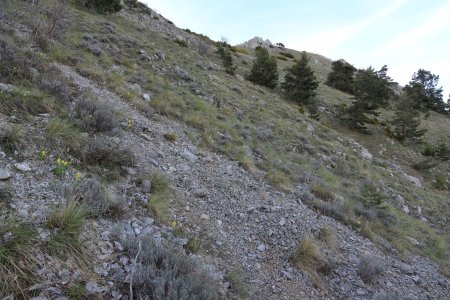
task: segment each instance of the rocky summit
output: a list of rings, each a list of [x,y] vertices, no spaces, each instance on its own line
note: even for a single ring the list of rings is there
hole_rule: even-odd
[[[420,141],[397,138],[392,107],[401,92],[387,93],[388,105],[377,107],[377,113],[363,119],[364,133],[341,117],[351,113],[359,94],[333,87],[329,78],[337,63],[321,55],[292,50],[258,37],[238,46],[212,40],[205,35],[180,28],[144,4],[134,1],[38,1],[2,1],[0,15],[0,291],[1,299],[393,299],[450,299],[449,195],[450,153],[443,142],[450,134],[450,120],[447,114],[430,109],[420,126],[427,130]],[[309,103],[297,103],[285,83],[295,66],[314,74],[316,88]],[[266,86],[255,71],[258,60],[266,58],[276,75]],[[382,72],[375,76],[387,81]]]

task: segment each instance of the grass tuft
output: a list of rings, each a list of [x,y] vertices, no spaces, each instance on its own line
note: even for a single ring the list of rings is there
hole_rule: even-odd
[[[50,254],[54,254],[61,257],[76,257],[82,253],[82,245],[80,239],[87,214],[87,210],[85,206],[76,201],[68,201],[63,205],[55,207],[49,216],[45,224],[46,228],[53,230],[53,233],[50,239],[47,243],[47,248]]]

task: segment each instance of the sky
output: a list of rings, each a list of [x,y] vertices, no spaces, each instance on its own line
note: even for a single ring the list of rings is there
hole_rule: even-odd
[[[188,28],[195,32],[205,34],[215,41],[224,37],[232,44],[239,44],[257,35],[274,43],[282,42],[287,48],[321,54],[334,60],[342,58],[359,68],[373,67],[379,70],[384,64],[389,67],[388,75],[402,85],[407,84],[414,72],[421,68],[440,76],[439,85],[444,87],[444,101],[449,100],[450,86],[450,0],[276,0],[242,0],[238,1],[210,0],[141,0],[151,8],[172,21],[180,28]]]

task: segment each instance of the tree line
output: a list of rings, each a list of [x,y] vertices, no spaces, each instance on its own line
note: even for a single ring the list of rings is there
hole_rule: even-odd
[[[342,104],[338,108],[338,118],[351,128],[364,133],[370,133],[369,125],[377,122],[376,118],[380,113],[381,108],[389,109],[391,106],[394,110],[394,117],[389,121],[388,134],[400,141],[420,142],[425,132],[420,126],[422,118],[429,116],[430,110],[441,114],[450,115],[450,95],[448,101],[444,103],[442,86],[438,86],[440,76],[433,74],[428,70],[420,69],[414,73],[409,83],[401,89],[396,81],[387,75],[388,69],[386,65],[376,71],[372,66],[365,69],[358,69],[341,59],[332,62],[332,70],[328,75],[325,84],[353,96],[351,105]],[[310,60],[304,51],[299,60],[294,60],[294,64],[287,69],[283,80],[280,85],[281,93],[286,99],[308,108],[311,117],[318,119],[319,115],[316,97],[319,83],[313,71],[308,64]],[[254,52],[256,57],[246,79],[257,84],[273,89],[278,86],[279,76],[276,57],[270,56],[267,48],[257,47]],[[219,50],[224,60],[224,65],[228,70],[233,66],[231,54],[227,53],[226,47]],[[234,74],[234,66],[229,74]]]

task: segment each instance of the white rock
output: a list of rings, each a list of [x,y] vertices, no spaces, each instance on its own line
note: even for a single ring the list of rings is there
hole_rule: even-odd
[[[10,178],[11,176],[11,174],[7,171],[3,169],[0,169],[0,180],[6,180]]]
[[[266,246],[264,244],[260,244],[257,248],[260,252],[264,252],[266,250]]]
[[[149,102],[151,99],[151,98],[150,94],[146,94],[148,93],[144,94],[143,93],[143,97],[142,95],[144,101],[145,101]]]
[[[403,205],[403,206],[402,210],[407,214],[411,213],[410,212],[410,211],[407,205]]]
[[[26,163],[17,163],[13,165],[15,166],[14,167],[18,170],[24,172],[30,172],[32,170],[28,164]]]
[[[201,219],[208,220],[209,220],[210,216],[209,218],[209,215],[205,214],[201,214],[200,218],[201,216]]]
[[[0,90],[8,92],[12,92],[14,88],[13,85],[9,84],[0,83]]]
[[[279,220],[279,225],[282,226],[283,226],[287,223],[286,222],[285,218],[281,218],[280,222]]]
[[[405,175],[406,179],[417,186],[420,187],[422,186],[420,180],[416,177],[406,174]]]
[[[216,222],[217,226],[221,226],[222,225],[222,221],[220,220],[216,220]]]

